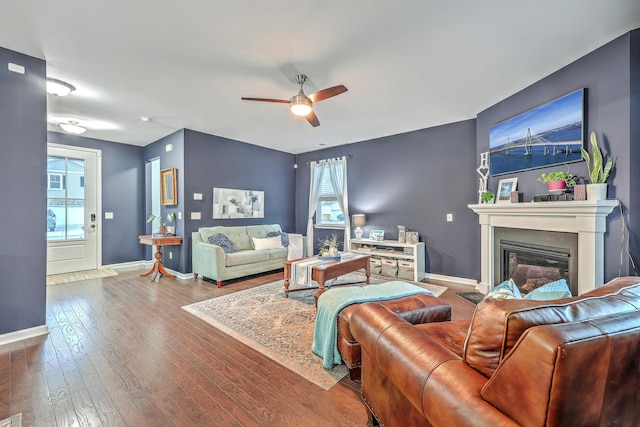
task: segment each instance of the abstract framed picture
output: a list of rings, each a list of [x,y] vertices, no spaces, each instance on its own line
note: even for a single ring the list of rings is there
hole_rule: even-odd
[[[541,168],[566,163],[582,161],[580,148],[584,146],[585,136],[585,107],[586,89],[580,89],[497,124],[490,128],[490,160],[489,164],[491,176],[512,173],[517,171]]]
[[[511,203],[511,192],[516,191],[517,185],[517,177],[513,177],[515,178],[500,179],[496,193],[496,203]]]
[[[167,169],[161,170],[160,175],[161,199],[161,205],[177,205],[177,192],[176,177],[177,173],[176,168],[171,168]]]
[[[213,188],[213,219],[229,219],[252,218],[264,218],[264,191],[247,190],[220,188]]]

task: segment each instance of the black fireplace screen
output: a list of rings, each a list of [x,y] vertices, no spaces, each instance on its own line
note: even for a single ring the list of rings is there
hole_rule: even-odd
[[[500,240],[501,266],[502,280],[513,279],[523,295],[528,293],[545,284],[561,279],[565,279],[571,288],[569,267],[570,263],[570,251],[565,249],[505,240]]]

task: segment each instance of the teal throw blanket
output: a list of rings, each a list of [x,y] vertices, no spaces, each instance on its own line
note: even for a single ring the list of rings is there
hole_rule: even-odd
[[[323,358],[323,365],[324,369],[330,369],[334,366],[342,363],[337,344],[337,314],[346,306],[357,303],[387,300],[417,294],[424,294],[435,295],[430,291],[403,281],[392,281],[381,284],[364,286],[349,286],[332,288],[325,292],[319,297],[312,350],[315,354]]]

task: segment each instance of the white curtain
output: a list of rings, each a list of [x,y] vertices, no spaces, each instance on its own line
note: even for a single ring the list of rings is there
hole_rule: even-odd
[[[322,183],[325,170],[326,161],[322,161],[318,162],[311,162],[311,169],[310,190],[309,199],[309,208],[307,230],[307,256],[313,256],[314,252],[313,248],[314,236],[313,217],[316,211],[321,193]]]
[[[338,200],[339,205],[344,215],[344,244],[343,249],[345,252],[349,250],[350,230],[350,217],[348,209],[347,172],[347,160],[345,156],[340,159],[330,160],[327,162],[332,186]]]

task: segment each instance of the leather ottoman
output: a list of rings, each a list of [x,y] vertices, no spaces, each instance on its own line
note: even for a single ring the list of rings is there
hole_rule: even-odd
[[[451,321],[451,308],[449,304],[443,302],[436,297],[424,294],[414,295],[377,302],[412,324],[416,324]],[[350,323],[351,316],[361,303],[355,303],[346,307],[339,312],[337,320],[338,340],[338,349],[342,359],[348,369],[351,380],[359,380],[361,373],[361,350],[360,345],[351,334]],[[315,294],[316,308],[319,296],[323,293],[331,290],[321,290]]]

